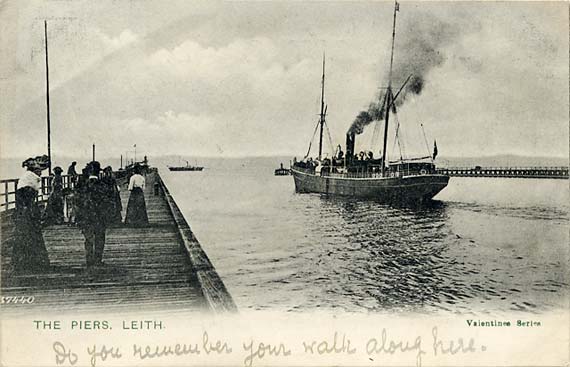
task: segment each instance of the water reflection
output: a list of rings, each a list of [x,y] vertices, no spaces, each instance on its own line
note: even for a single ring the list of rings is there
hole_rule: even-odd
[[[372,201],[349,198],[321,196],[322,209],[328,212],[332,211],[339,214],[343,230],[341,235],[346,241],[345,245],[327,253],[326,266],[332,269],[343,269],[350,282],[330,282],[330,292],[368,301],[365,307],[386,309],[393,308],[415,308],[430,304],[440,303],[440,297],[456,298],[463,295],[449,286],[456,281],[452,275],[458,272],[458,262],[447,254],[449,244],[444,241],[449,235],[447,206],[441,202],[434,202],[422,207],[389,205]],[[375,300],[374,305],[369,301]],[[356,282],[359,286],[353,287]]]
[[[397,312],[403,311],[428,312],[441,309],[459,313],[510,311],[540,312],[548,309],[564,307],[568,299],[568,206],[564,200],[551,200],[539,195],[519,195],[536,186],[516,181],[485,181],[451,182],[440,201],[433,201],[423,206],[389,205],[369,200],[295,193],[291,181],[270,176],[260,179],[258,171],[243,172],[232,170],[232,185],[227,185],[227,172],[208,171],[201,175],[177,176],[169,185],[199,238],[240,308],[268,308],[291,311],[338,308],[350,311]],[[462,190],[475,184],[478,190]],[[558,186],[540,182],[547,188]]]
[[[505,255],[500,243],[492,243],[500,246],[491,250],[484,244],[475,239],[456,233],[457,227],[452,219],[456,219],[456,211],[463,208],[454,204],[435,201],[421,207],[388,205],[373,201],[342,197],[319,196],[317,201],[305,215],[316,217],[314,233],[318,233],[328,246],[314,246],[311,255],[314,259],[318,259],[316,272],[321,276],[312,279],[327,279],[319,284],[330,298],[335,300],[335,306],[353,310],[355,305],[368,310],[398,311],[405,310],[425,312],[440,309],[456,312],[472,312],[474,302],[495,307],[499,303],[502,309],[532,311],[537,307],[532,295],[521,298],[529,279],[524,268],[516,267],[518,261],[527,259],[513,256],[515,249]],[[547,280],[545,284],[562,291],[563,282]],[[555,262],[541,265],[545,269],[561,265]],[[461,225],[476,225],[477,218],[471,217],[472,223],[465,223]],[[304,274],[310,279],[315,274]]]

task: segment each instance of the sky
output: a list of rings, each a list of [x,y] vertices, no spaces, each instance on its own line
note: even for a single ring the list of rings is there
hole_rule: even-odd
[[[332,145],[345,143],[345,134],[358,113],[377,100],[387,85],[394,2],[161,1],[149,0],[116,1],[47,0],[43,1],[0,1],[0,117],[0,156],[6,158],[36,155],[46,153],[46,94],[43,20],[48,22],[50,98],[53,156],[88,157],[94,142],[100,156],[132,155],[135,143],[139,154],[227,157],[286,155],[301,157],[305,154],[319,116],[323,53],[326,61],[325,97],[329,133],[325,132],[325,151],[330,153]],[[528,3],[472,2],[421,2],[401,1],[397,16],[392,85],[398,89],[409,74],[421,77],[423,87],[419,93],[402,93],[396,118],[390,118],[388,152],[390,156],[424,154],[436,139],[440,155],[459,157],[502,154],[567,157],[569,153],[569,93],[568,4],[563,2]],[[357,148],[379,152],[381,141],[374,139],[375,121],[357,139]],[[392,142],[398,126],[400,146]]]

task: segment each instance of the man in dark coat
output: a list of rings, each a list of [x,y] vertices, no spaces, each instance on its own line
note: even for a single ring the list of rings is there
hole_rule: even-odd
[[[75,168],[77,163],[76,161],[73,161],[69,167],[68,166],[67,174],[71,183],[70,186],[71,187],[75,185],[77,181],[77,177],[78,175]]]
[[[103,265],[102,261],[105,242],[105,233],[111,216],[109,215],[113,204],[110,199],[109,186],[100,180],[99,176],[101,169],[99,162],[94,161],[89,164],[88,168],[89,176],[79,190],[79,211],[77,219],[79,225],[85,237],[86,262],[87,267]]]

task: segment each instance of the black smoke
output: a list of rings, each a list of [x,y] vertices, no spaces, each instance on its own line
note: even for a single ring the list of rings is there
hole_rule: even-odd
[[[372,102],[366,111],[361,111],[354,120],[352,125],[348,131],[348,133],[361,134],[364,130],[365,127],[373,121],[381,120],[384,118],[385,108],[382,102]]]
[[[423,14],[419,12],[415,12],[410,9],[407,15],[403,6],[398,14],[394,60],[394,65],[392,75],[392,93],[396,94],[406,79],[410,76],[410,79],[394,103],[393,110],[403,105],[409,95],[420,95],[428,83],[429,72],[444,64],[447,58],[446,50],[462,34],[461,23],[454,23],[440,19],[432,14]],[[386,98],[382,92],[378,97],[376,102],[371,103],[367,111],[360,111],[348,131],[357,134],[361,134],[366,126],[373,121],[382,120],[385,114],[385,107],[382,101]],[[388,79],[387,74],[384,80]]]

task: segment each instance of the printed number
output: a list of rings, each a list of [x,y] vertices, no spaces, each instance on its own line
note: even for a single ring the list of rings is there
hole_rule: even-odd
[[[1,297],[1,304],[29,304],[34,303],[36,297],[32,296],[19,296],[21,297],[14,296],[10,296],[8,297]]]

